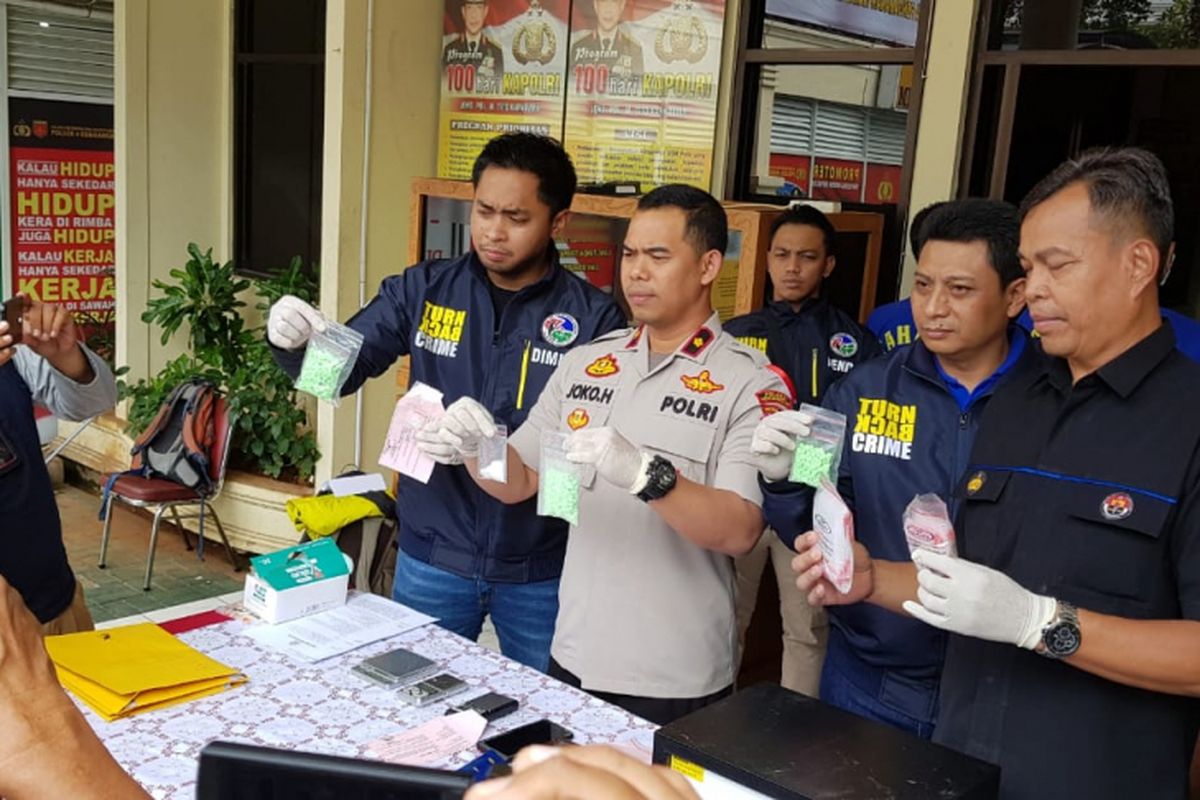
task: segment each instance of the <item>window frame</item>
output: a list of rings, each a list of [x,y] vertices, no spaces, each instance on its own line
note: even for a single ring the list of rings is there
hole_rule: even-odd
[[[318,138],[309,167],[314,178],[308,202],[310,224],[308,243],[309,258],[306,267],[318,262],[321,249],[323,142],[325,55],[324,50],[318,53],[261,53],[243,49],[243,32],[250,21],[253,0],[237,0],[233,12],[233,75],[231,123],[232,127],[232,196],[231,200],[232,244],[234,266],[236,274],[257,278],[271,279],[288,266],[286,261],[276,265],[253,264],[249,257],[249,239],[244,234],[250,226],[252,170],[248,169],[254,121],[253,111],[250,107],[252,76],[249,68],[258,65],[320,66],[320,86],[316,91],[313,120],[316,124],[309,132]],[[327,4],[323,4],[321,25],[323,29],[328,15]]]
[[[729,141],[730,157],[725,167],[725,197],[741,201],[762,201],[763,197],[749,192],[749,183],[754,165],[754,146],[759,119],[758,90],[764,67],[831,65],[897,65],[913,67],[913,83],[906,125],[904,153],[895,215],[899,223],[900,252],[895,254],[897,266],[902,263],[906,249],[906,232],[924,83],[928,65],[928,47],[937,0],[922,0],[914,46],[897,48],[853,47],[831,49],[765,48],[761,46],[765,25],[767,0],[744,0],[739,7],[736,62],[731,108],[732,114]],[[902,272],[897,268],[898,280]]]

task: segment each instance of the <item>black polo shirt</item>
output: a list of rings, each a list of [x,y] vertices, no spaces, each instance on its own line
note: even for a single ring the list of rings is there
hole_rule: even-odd
[[[1200,619],[1200,367],[1177,352],[1171,327],[1163,327],[1073,387],[1065,361],[1056,358],[997,389],[984,418],[958,492],[963,501],[958,527],[960,556],[1002,571],[1030,590],[1071,602],[1083,609],[1130,619]],[[1196,700],[1130,688],[1019,648],[953,635],[947,651],[935,739],[956,749],[1001,765],[1003,798],[1185,798],[1200,706]]]

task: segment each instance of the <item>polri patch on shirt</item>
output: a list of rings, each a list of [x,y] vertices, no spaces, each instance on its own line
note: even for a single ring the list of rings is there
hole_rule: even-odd
[[[547,316],[542,323],[541,330],[542,335],[546,342],[557,347],[566,347],[572,344],[578,337],[580,330],[579,323],[571,314],[559,312]]]
[[[694,398],[678,395],[668,394],[663,396],[660,404],[659,413],[693,419],[712,424],[716,423],[720,408],[717,404],[698,400]]]
[[[590,421],[590,416],[586,410],[582,408],[575,408],[568,416],[566,420],[568,426],[572,431],[580,429],[587,426]]]

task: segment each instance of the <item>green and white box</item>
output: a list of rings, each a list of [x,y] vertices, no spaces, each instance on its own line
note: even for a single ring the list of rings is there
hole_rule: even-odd
[[[331,539],[323,538],[250,559],[251,571],[246,580],[243,603],[246,608],[269,623],[275,624],[345,605],[351,568],[349,561]]]

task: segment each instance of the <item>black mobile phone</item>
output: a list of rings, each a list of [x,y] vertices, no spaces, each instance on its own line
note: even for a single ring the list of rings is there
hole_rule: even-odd
[[[16,296],[4,302],[4,321],[8,323],[8,336],[12,337],[11,345],[15,345],[21,343],[23,336],[23,329],[22,318],[26,308],[27,299],[22,296]]]
[[[510,760],[522,749],[530,745],[541,744],[559,744],[572,741],[574,735],[571,731],[547,719],[543,719],[516,728],[507,732],[480,741],[478,746],[481,751],[493,750]]]
[[[489,692],[451,707],[446,713],[448,714],[471,710],[480,714],[489,722],[515,712],[518,708],[519,704],[516,699],[494,692]]]

